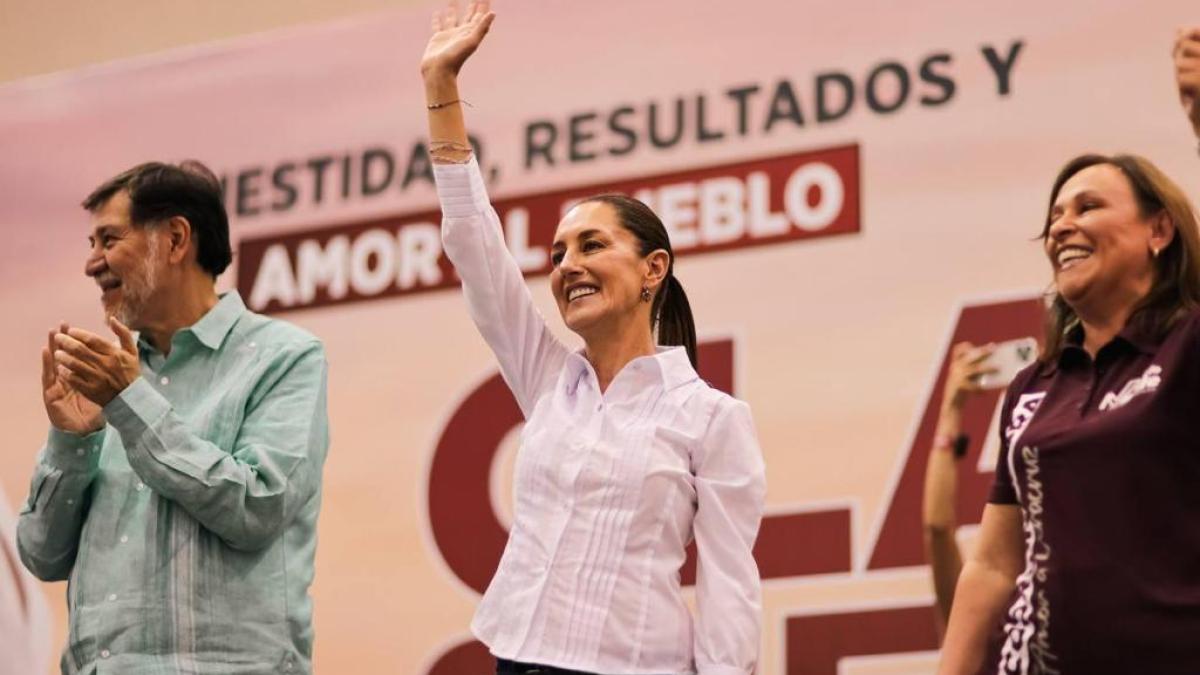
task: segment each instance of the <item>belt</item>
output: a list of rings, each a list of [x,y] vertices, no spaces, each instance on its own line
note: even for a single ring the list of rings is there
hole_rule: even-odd
[[[497,659],[497,675],[595,675],[587,672],[542,665],[510,661],[505,659]]]

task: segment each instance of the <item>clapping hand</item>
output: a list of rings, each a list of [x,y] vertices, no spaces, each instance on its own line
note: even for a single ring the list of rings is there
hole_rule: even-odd
[[[140,364],[137,348],[131,331],[114,317],[109,317],[108,324],[118,338],[118,342],[112,342],[83,329],[64,326],[51,336],[54,377],[74,396],[82,395],[91,405],[87,405],[80,401],[74,404],[79,414],[89,413],[88,420],[95,424],[94,416],[99,414],[97,407],[103,407],[140,376]],[[44,353],[43,379],[46,383],[46,357]]]
[[[82,435],[96,431],[103,427],[104,421],[100,407],[85,397],[71,385],[57,367],[54,355],[57,348],[55,339],[57,334],[68,329],[65,324],[58,330],[51,330],[48,334],[47,344],[42,347],[42,382],[44,403],[50,423],[59,430]]]

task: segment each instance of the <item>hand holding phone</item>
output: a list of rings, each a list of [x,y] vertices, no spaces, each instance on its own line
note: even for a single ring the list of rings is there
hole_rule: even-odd
[[[943,406],[946,410],[960,410],[966,399],[972,394],[980,391],[1007,386],[1019,371],[1034,361],[1038,353],[1037,341],[1030,337],[1000,343],[976,346],[968,342],[958,343],[952,348],[950,362],[945,383]]]
[[[984,370],[975,378],[982,389],[993,389],[1005,387],[1012,381],[1019,372],[1034,362],[1038,355],[1038,345],[1035,338],[1026,337],[995,344],[988,355],[980,363]]]

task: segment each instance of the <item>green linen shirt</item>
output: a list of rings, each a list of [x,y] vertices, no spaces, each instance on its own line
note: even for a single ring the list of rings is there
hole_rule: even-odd
[[[195,324],[174,334],[168,357],[139,340],[142,376],[103,408],[106,428],[84,437],[52,429],[40,454],[18,527],[18,547],[25,565],[42,580],[68,580],[69,633],[61,664],[63,673],[139,675],[189,673],[218,674],[311,673],[312,606],[308,591],[313,579],[317,518],[321,496],[321,472],[328,446],[325,355],[320,341],[298,328],[248,311],[236,292],[228,292]]]

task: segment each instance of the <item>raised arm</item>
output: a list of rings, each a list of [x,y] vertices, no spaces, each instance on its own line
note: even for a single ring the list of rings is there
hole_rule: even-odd
[[[478,48],[496,16],[490,9],[490,0],[473,1],[469,4],[465,16],[459,17],[457,1],[452,1],[444,11],[435,12],[432,19],[432,33],[421,62],[420,68],[425,87],[432,160],[436,163],[463,163],[469,158],[470,148],[457,81],[458,75],[464,63]]]
[[[969,396],[981,390],[978,377],[992,371],[985,362],[992,350],[986,346],[978,348],[964,341],[953,348],[933,445],[927,463],[924,486],[922,515],[926,554],[930,563],[940,623],[943,630],[948,622],[956,584],[963,565],[960,551],[955,538],[957,527],[955,504],[957,493],[957,445],[961,430],[962,409]]]
[[[469,313],[498,360],[503,375],[526,417],[530,416],[539,397],[553,382],[568,351],[548,330],[544,320],[535,307],[521,271],[506,245],[499,217],[490,204],[486,188],[469,144],[457,76],[468,57],[476,51],[494,19],[487,0],[470,3],[464,16],[459,17],[456,2],[433,17],[433,32],[420,65],[426,92],[431,155],[443,214],[442,233],[444,250],[462,280]]]
[[[1179,97],[1197,138],[1200,139],[1200,26],[1191,26],[1179,29],[1174,46],[1173,54]]]

